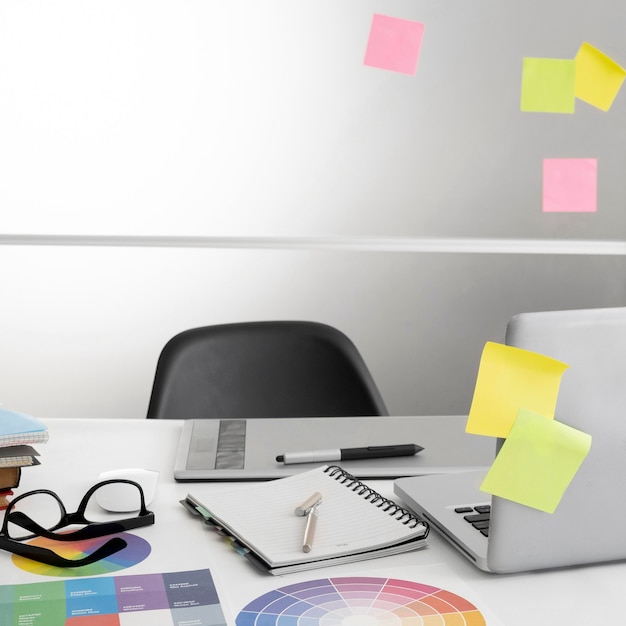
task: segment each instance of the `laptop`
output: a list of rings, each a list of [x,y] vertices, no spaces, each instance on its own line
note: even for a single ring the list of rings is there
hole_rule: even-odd
[[[482,570],[503,573],[594,563],[626,558],[626,308],[595,309],[526,313],[514,317],[507,326],[506,344],[550,356],[569,365],[562,378],[554,419],[590,434],[592,438],[591,449],[566,491],[555,512],[550,514],[479,491],[485,471],[397,479],[394,484],[395,494],[410,508],[430,522],[433,528]]]
[[[291,452],[405,444],[416,444],[424,448],[413,456],[334,461],[343,468],[360,479],[373,478],[393,478],[431,473],[462,471],[479,467],[488,467],[493,457],[493,443],[485,438],[478,438],[465,433],[465,416],[371,416],[367,417],[326,417],[298,418],[210,419],[188,420],[184,422],[174,467],[174,478],[179,481],[248,481],[280,478],[304,471],[328,462],[288,464],[277,462],[276,457]]]

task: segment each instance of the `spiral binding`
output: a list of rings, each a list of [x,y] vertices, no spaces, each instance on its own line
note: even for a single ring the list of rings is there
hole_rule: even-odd
[[[330,476],[376,506],[389,514],[403,524],[413,528],[421,524],[425,526],[426,530],[425,537],[428,535],[430,528],[428,523],[415,515],[407,509],[400,506],[393,501],[384,497],[370,487],[369,487],[338,466],[328,466],[325,470]]]

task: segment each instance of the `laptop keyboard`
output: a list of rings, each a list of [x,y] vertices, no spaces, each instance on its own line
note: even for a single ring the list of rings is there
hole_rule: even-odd
[[[475,506],[469,506],[457,507],[453,510],[459,514],[463,515],[463,518],[486,537],[489,537],[489,531],[490,513],[491,509],[490,505],[477,505]]]

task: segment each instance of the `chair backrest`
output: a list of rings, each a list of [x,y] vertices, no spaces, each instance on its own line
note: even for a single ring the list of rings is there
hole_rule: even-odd
[[[190,329],[175,336],[164,346],[158,361],[147,417],[173,419],[289,417],[388,415],[383,399],[363,359],[354,344],[339,330],[324,324],[302,321],[271,321],[227,324]]]

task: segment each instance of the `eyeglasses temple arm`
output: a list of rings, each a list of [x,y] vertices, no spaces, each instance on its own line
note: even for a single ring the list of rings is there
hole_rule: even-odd
[[[10,522],[30,532],[31,534],[51,539],[62,541],[74,541],[99,537],[149,525],[154,523],[154,514],[147,510],[144,515],[121,521],[96,523],[88,525],[83,528],[65,533],[57,533],[43,527],[38,524],[28,516],[19,511],[10,512]]]
[[[91,554],[79,559],[67,559],[46,548],[15,542],[11,542],[12,546],[1,546],[16,554],[35,561],[62,568],[73,568],[91,564],[103,559],[125,548],[127,545],[126,541],[118,537],[115,537],[104,544]]]

